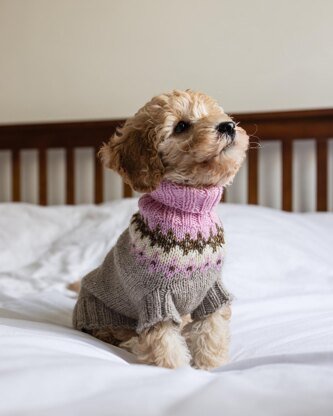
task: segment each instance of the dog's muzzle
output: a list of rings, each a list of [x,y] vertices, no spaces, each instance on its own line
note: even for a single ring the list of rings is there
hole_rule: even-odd
[[[223,122],[219,124],[216,128],[216,129],[221,135],[225,135],[233,141],[235,137],[235,124],[236,123],[228,121],[230,122]]]

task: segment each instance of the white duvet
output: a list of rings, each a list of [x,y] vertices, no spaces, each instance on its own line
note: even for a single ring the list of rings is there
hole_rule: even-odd
[[[227,258],[223,274],[227,286],[234,294],[230,363],[212,372],[206,372],[188,368],[169,370],[138,364],[132,355],[71,329],[71,312],[76,298],[66,288],[66,283],[75,280],[99,264],[128,222],[136,208],[137,200],[125,200],[99,206],[57,207],[44,208],[23,204],[0,204],[0,415],[191,415],[301,415],[333,415],[333,214],[289,214],[265,208],[224,204],[218,207],[225,228],[227,244]]]

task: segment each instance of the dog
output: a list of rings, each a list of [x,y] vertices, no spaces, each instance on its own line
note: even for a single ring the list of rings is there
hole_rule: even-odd
[[[189,365],[203,369],[215,368],[227,362],[229,342],[229,324],[232,297],[222,284],[221,271],[223,260],[224,230],[213,208],[221,201],[222,188],[230,184],[244,161],[250,140],[245,131],[232,120],[214,99],[200,92],[176,90],[153,98],[122,126],[100,150],[99,155],[105,167],[117,171],[133,189],[144,194],[139,201],[139,211],[133,215],[130,225],[119,238],[117,243],[106,257],[102,265],[83,278],[73,317],[74,327],[109,343],[131,351],[142,362],[168,368],[175,368]]]

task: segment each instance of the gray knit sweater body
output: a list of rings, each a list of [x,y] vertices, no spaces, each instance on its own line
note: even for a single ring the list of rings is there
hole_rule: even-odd
[[[161,186],[155,191],[142,197],[139,202],[139,212],[133,215],[130,226],[122,233],[115,245],[106,257],[102,265],[83,278],[80,293],[73,314],[73,324],[76,329],[87,331],[109,327],[134,329],[139,333],[159,322],[169,320],[177,324],[181,323],[181,317],[190,313],[193,319],[200,319],[215,311],[230,301],[231,297],[222,285],[221,276],[221,269],[223,261],[223,229],[213,209],[220,199],[222,190],[218,186],[201,190],[173,184],[169,182],[162,182]]]

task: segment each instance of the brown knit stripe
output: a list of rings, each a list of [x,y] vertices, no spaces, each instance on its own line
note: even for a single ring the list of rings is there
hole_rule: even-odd
[[[217,232],[214,236],[212,230],[210,230],[210,235],[208,239],[203,238],[202,234],[198,231],[197,239],[192,239],[189,234],[185,234],[185,238],[179,241],[176,237],[172,230],[169,230],[165,236],[158,225],[154,230],[150,229],[147,223],[139,213],[135,213],[131,223],[135,225],[135,230],[140,232],[142,237],[148,237],[150,241],[150,245],[153,246],[157,245],[158,247],[162,248],[165,253],[169,253],[172,248],[179,247],[182,249],[184,255],[187,255],[191,251],[198,251],[201,255],[205,247],[208,246],[212,247],[214,253],[215,251],[225,243],[224,238],[224,231],[222,226],[215,224]]]

